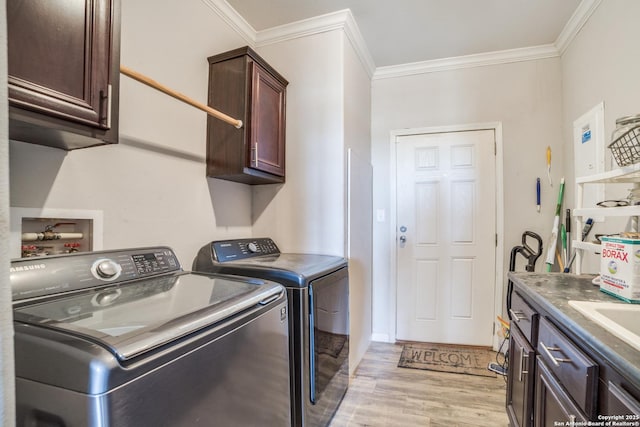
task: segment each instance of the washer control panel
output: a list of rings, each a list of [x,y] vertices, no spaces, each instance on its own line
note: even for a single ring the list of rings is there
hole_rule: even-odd
[[[10,269],[10,280],[14,302],[20,300],[30,299],[65,292],[70,292],[113,283],[120,283],[132,280],[179,271],[182,269],[173,250],[167,247],[146,248],[109,251],[76,253],[56,256],[44,257],[24,258],[12,261]]]
[[[213,256],[216,261],[220,262],[224,262],[245,259],[259,256],[272,255],[280,255],[280,250],[271,238],[258,238],[256,239],[242,239],[223,241],[215,241],[211,243]]]

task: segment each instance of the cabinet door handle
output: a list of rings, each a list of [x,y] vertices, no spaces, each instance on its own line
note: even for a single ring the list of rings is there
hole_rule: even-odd
[[[251,150],[251,163],[252,163],[254,167],[258,167],[258,142],[256,142],[253,146]]]
[[[104,125],[107,129],[111,129],[111,119],[112,97],[112,86],[110,83],[107,87],[106,95],[104,90],[100,90],[100,122],[105,124]],[[102,110],[103,107],[106,110]]]
[[[527,374],[528,373],[525,369],[524,364],[525,358],[529,358],[528,357],[525,353],[525,348],[521,346],[520,349],[520,353],[519,374],[519,381],[522,382],[523,380],[523,374]]]
[[[561,348],[557,347],[546,347],[542,341],[540,341],[540,345],[545,354],[549,357],[554,365],[554,366],[559,367],[560,363],[571,362],[571,359],[561,358],[557,358],[552,355],[551,351],[561,351]]]
[[[111,120],[112,100],[112,85],[110,84],[108,85],[107,96],[107,115],[106,124],[107,128],[111,129]]]
[[[510,309],[509,311],[516,322],[520,322],[522,320],[526,318],[527,317],[519,317],[522,316],[525,314],[521,311],[513,311],[513,309]]]
[[[524,353],[524,348],[522,348],[522,352],[521,373],[522,375],[526,375],[529,373],[527,369],[526,368],[529,358],[529,355]],[[525,362],[526,359],[526,364]]]

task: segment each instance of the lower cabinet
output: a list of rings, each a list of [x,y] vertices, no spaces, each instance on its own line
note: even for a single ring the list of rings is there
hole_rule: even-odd
[[[592,330],[581,314],[569,307],[567,302],[571,297],[593,289],[590,278],[571,275],[557,276],[548,283],[551,289],[558,288],[558,294],[548,298],[550,289],[539,290],[545,286],[543,275],[532,273],[508,273],[513,285],[508,311],[511,323],[508,357],[509,363],[507,380],[506,409],[511,427],[559,427],[640,425],[640,359],[634,351],[613,339],[604,331]]]
[[[507,386],[507,412],[511,425],[515,427],[531,427],[533,424],[533,406],[535,375],[534,377],[535,363],[535,351],[522,333],[519,328],[514,325],[511,329],[510,333],[509,352],[509,364]]]
[[[640,402],[627,391],[623,387],[621,384],[615,384],[609,381],[606,388],[606,397],[603,402],[607,405],[601,409],[602,415],[618,416],[623,415],[627,421],[640,421]]]
[[[563,324],[547,314],[542,307],[538,307],[515,292],[512,296],[512,317],[509,347],[509,363],[507,383],[506,408],[511,427],[528,427],[567,426],[580,425],[580,422],[598,421],[598,415],[603,413],[607,404],[610,411],[623,411],[627,413],[635,412],[633,396],[613,384],[600,392],[608,393],[606,398],[601,397],[598,402],[598,386],[601,381],[599,365],[589,354],[582,350],[582,346],[560,330],[556,325]],[[612,375],[610,368],[607,375]]]
[[[560,390],[567,394],[567,400],[578,409],[569,415],[574,419],[595,419],[597,410],[598,364],[576,346],[576,344],[545,318],[540,318],[539,336],[537,348],[538,368],[543,368],[552,378],[556,380]],[[558,421],[571,421],[572,418],[555,420]],[[559,392],[554,393],[559,396]],[[569,407],[568,403],[565,407]]]
[[[587,418],[573,402],[562,386],[554,377],[550,372],[543,361],[538,356],[536,365],[537,372],[535,386],[536,390],[535,405],[535,413],[534,418],[536,427],[545,427],[559,425],[565,426],[568,425],[573,426],[576,421],[587,421]]]

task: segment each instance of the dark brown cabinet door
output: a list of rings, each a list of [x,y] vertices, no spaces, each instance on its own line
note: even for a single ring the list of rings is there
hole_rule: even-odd
[[[509,349],[509,365],[507,385],[507,413],[509,417],[510,423],[513,427],[531,427],[533,424],[533,396],[535,378],[534,374],[535,364],[535,351],[517,327],[512,327],[510,334]]]
[[[212,107],[226,114],[243,121],[243,127],[238,129],[213,117],[208,117],[207,138],[207,176],[249,184],[264,184],[285,182],[285,122],[287,81],[250,48],[244,47],[208,58],[210,66],[208,104]]]
[[[536,368],[536,384],[535,413],[534,418],[536,427],[545,427],[557,425],[572,425],[576,422],[586,422],[587,418],[569,396],[564,389],[555,378],[542,360],[538,357]]]
[[[251,130],[251,155],[247,158],[251,161],[246,166],[279,176],[285,176],[285,88],[273,77],[254,62],[250,63],[252,78],[252,87]]]
[[[117,110],[118,72],[114,72],[114,65],[119,66],[119,39],[116,22],[119,10],[116,0],[7,0],[8,49],[8,77],[9,103],[20,120],[24,120],[31,113],[39,114],[38,127],[48,127],[39,119],[50,117],[71,124],[70,130],[76,129],[87,136],[110,140],[106,132],[118,122],[113,112]],[[53,127],[62,123],[51,122]],[[22,135],[18,132],[10,138]],[[20,109],[27,113],[19,114]],[[40,143],[44,141],[26,141]]]

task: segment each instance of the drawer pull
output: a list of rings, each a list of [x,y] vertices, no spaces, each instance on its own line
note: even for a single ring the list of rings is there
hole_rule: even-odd
[[[551,360],[553,364],[557,367],[559,367],[561,362],[562,363],[567,362],[571,362],[571,359],[555,358],[551,353],[551,351],[560,351],[562,350],[558,347],[546,347],[542,341],[540,341],[540,345],[546,354]]]
[[[519,317],[522,316],[525,314],[521,311],[517,311],[517,312],[512,309],[509,310],[509,311],[516,322],[520,322],[522,320],[527,318],[525,317]]]

